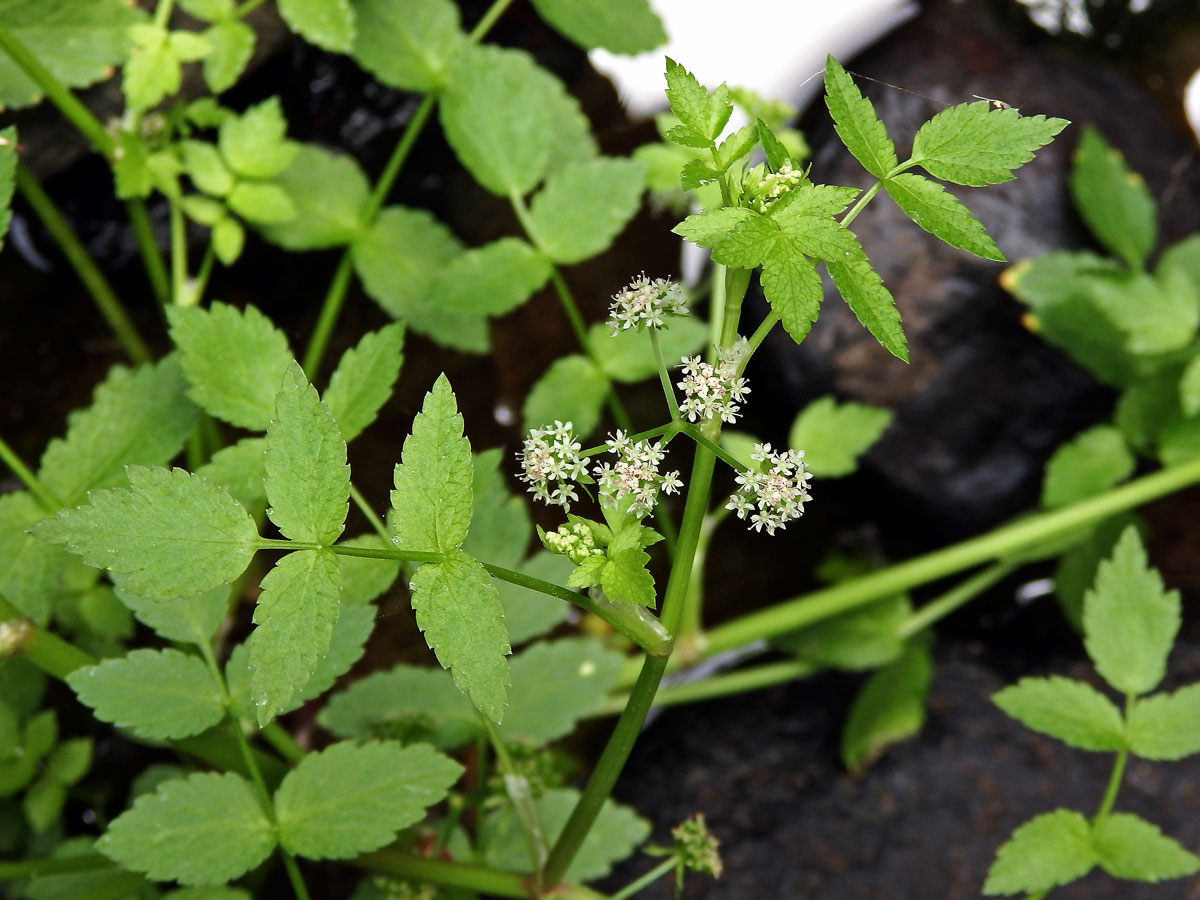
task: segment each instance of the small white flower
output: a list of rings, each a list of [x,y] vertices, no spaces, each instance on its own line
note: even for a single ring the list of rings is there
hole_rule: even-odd
[[[746,341],[740,338],[734,345],[718,352],[716,367],[701,361],[701,357],[683,358],[681,364],[685,377],[676,386],[686,394],[679,411],[691,422],[718,418],[727,423],[736,422],[740,409],[739,405],[750,391],[745,379],[737,376],[737,367],[745,353]]]
[[[659,492],[674,493],[682,487],[677,470],[661,476],[658,467],[665,455],[661,442],[651,443],[646,441],[630,442],[623,432],[619,431],[606,443],[617,458],[615,463],[603,463],[593,468],[592,473],[598,484],[601,503],[610,507],[631,494],[635,499],[629,510],[637,519],[648,515],[657,502]]]
[[[607,323],[613,330],[613,336],[623,329],[663,328],[666,315],[688,315],[681,285],[668,279],[658,278],[651,281],[642,273],[626,287],[612,297],[613,302],[610,306],[610,318]]]
[[[804,503],[811,499],[808,489],[810,475],[803,460],[803,452],[792,450],[773,452],[768,444],[755,444],[751,457],[752,461],[770,463],[766,473],[749,469],[735,477],[739,488],[730,498],[725,508],[734,511],[741,520],[750,517],[751,527],[757,531],[764,529],[771,535],[802,514]]]
[[[519,477],[529,485],[528,489],[536,498],[548,504],[560,506],[569,511],[570,503],[579,498],[571,482],[586,474],[586,466],[580,454],[581,446],[571,433],[572,423],[556,421],[553,426],[531,430],[517,456],[523,470]]]

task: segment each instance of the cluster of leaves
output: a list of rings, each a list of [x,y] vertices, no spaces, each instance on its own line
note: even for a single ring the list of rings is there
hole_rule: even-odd
[[[1116,878],[1154,882],[1200,872],[1200,859],[1136,814],[1111,811],[1127,755],[1155,761],[1176,760],[1200,752],[1200,684],[1187,685],[1171,693],[1154,693],[1164,678],[1166,662],[1180,625],[1179,593],[1165,590],[1157,572],[1149,567],[1137,531],[1131,527],[1122,532],[1110,557],[1099,566],[1094,586],[1083,602],[1084,645],[1100,677],[1125,700],[1123,710],[1089,683],[1063,677],[1025,678],[993,696],[997,706],[1030,728],[1079,749],[1119,754],[1108,791],[1099,811],[1090,819],[1073,810],[1059,809],[1037,816],[1016,829],[1009,841],[999,848],[983,890],[987,894],[1042,892],[1082,877],[1097,865]]]

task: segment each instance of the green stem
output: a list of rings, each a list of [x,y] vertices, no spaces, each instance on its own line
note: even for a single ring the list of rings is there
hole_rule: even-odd
[[[154,25],[160,28],[166,28],[168,24],[175,0],[159,0],[156,6],[153,21]]]
[[[97,853],[89,853],[80,855],[5,861],[0,861],[0,881],[9,881],[50,875],[98,871],[108,869],[116,869],[115,865],[107,858]]]
[[[739,376],[743,373],[750,359],[758,349],[774,326],[781,318],[778,312],[773,307],[763,321],[748,340],[747,351],[738,364],[737,372]]]
[[[288,763],[294,765],[298,763],[306,756],[306,752],[297,742],[293,736],[276,721],[272,721],[261,728],[259,733],[266,742]]]
[[[860,196],[853,206],[846,214],[841,221],[842,226],[848,226],[861,212],[870,201],[876,196],[883,186],[883,182],[878,180]]]
[[[719,342],[724,320],[724,310],[726,299],[726,278],[727,268],[722,264],[714,263],[710,279],[710,294],[711,292],[709,331],[709,345],[706,352],[706,360],[710,363],[715,363],[715,349]]]
[[[656,361],[656,365],[660,381],[671,417],[673,421],[679,420],[680,416],[678,405],[663,354],[657,330],[652,327],[649,332]]]
[[[701,527],[694,558],[692,575],[676,641],[680,657],[684,665],[698,660],[702,656],[704,641],[702,616],[703,598],[703,584],[708,552],[718,519],[711,514],[706,516]]]
[[[1051,511],[1038,513],[988,533],[915,558],[855,580],[829,587],[732,621],[707,632],[706,657],[765,638],[776,636],[988,561],[1015,558],[1036,550],[1051,540],[1200,481],[1200,458],[1134,480],[1102,495]]]
[[[468,35],[468,39],[473,42],[477,42],[481,40],[513,1],[514,0],[495,0],[480,20]]]
[[[656,707],[667,707],[703,701],[764,688],[806,677],[818,671],[819,667],[812,663],[802,660],[784,660],[717,675],[693,682],[666,686],[659,690],[652,704]],[[596,717],[618,714],[628,699],[627,695],[618,695],[610,698],[590,715]]]
[[[95,664],[97,659],[33,623],[5,598],[0,595],[0,659],[19,654],[50,675],[62,679],[77,669]]]
[[[61,508],[62,504],[58,500],[41,482],[4,440],[0,437],[0,461],[7,465],[16,476],[25,486],[42,507],[48,512],[53,512]]]
[[[181,205],[173,199],[168,199],[169,206],[171,281],[171,303],[185,306],[188,293],[187,287],[188,273],[186,226]]]
[[[1128,749],[1123,748],[1117,752],[1104,795],[1096,812],[1092,818],[1093,827],[1111,812],[1121,784],[1129,753]],[[1126,699],[1126,720],[1128,716],[1134,698],[1129,695]]]
[[[498,766],[502,774],[506,791],[515,813],[530,855],[533,872],[540,873],[547,859],[547,844],[546,833],[537,810],[528,780],[517,772],[497,726],[485,715],[480,712],[479,717],[484,726],[496,756]]]
[[[161,251],[158,246],[144,201],[139,198],[125,200],[126,207],[152,291],[161,308],[165,308],[170,302],[170,280]]]
[[[483,866],[429,858],[392,850],[382,850],[359,856],[353,863],[367,870],[414,880],[431,882],[442,886],[459,888],[491,896],[509,898],[530,898],[536,896],[529,876],[497,870]]]
[[[234,16],[237,18],[243,18],[259,6],[263,4],[267,0],[248,0],[236,9]]]
[[[391,536],[382,518],[378,515],[365,497],[353,482],[350,482],[350,496],[354,503],[364,515],[377,534],[391,547]]]
[[[132,361],[139,363],[149,361],[151,353],[127,314],[115,292],[57,207],[23,163],[18,163],[16,170],[16,187],[59,247],[103,317]]]
[[[672,855],[616,893],[611,895],[609,900],[626,900],[638,893],[658,880],[665,875],[674,871],[678,864],[676,859]]]
[[[976,597],[1000,581],[1018,567],[1015,563],[1001,562],[988,567],[920,607],[904,624],[899,630],[899,636],[906,640],[919,633]]]

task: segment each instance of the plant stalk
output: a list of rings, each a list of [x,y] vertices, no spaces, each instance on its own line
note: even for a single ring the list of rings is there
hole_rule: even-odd
[[[610,900],[627,900],[675,869],[678,863],[673,856],[666,859],[618,892],[610,896]]]

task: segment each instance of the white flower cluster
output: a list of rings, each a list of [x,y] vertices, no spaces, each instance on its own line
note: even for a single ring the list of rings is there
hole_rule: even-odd
[[[588,556],[606,554],[603,549],[596,546],[594,536],[589,527],[579,521],[572,524],[564,524],[555,531],[544,533],[544,542],[547,548],[566,557],[577,565],[581,564]]]
[[[679,408],[689,421],[718,418],[725,423],[735,423],[742,402],[750,390],[745,379],[737,376],[738,365],[745,352],[746,339],[739,339],[733,346],[724,350],[718,350],[716,367],[700,360],[699,356],[691,358],[684,357],[681,364],[685,377],[677,385],[686,395]]]
[[[805,176],[803,172],[793,169],[789,163],[784,163],[777,172],[767,174],[756,189],[758,207],[760,212],[765,212],[777,199],[790,192],[793,187],[803,182]]]
[[[756,444],[751,455],[752,460],[771,463],[766,473],[748,470],[737,476],[738,491],[731,496],[725,508],[735,511],[740,519],[750,518],[752,528],[757,531],[765,528],[770,535],[803,513],[803,504],[811,498],[807,488],[810,477],[803,460],[803,451],[772,452],[770,444]]]
[[[639,331],[645,326],[657,329],[663,327],[665,315],[688,315],[681,285],[668,279],[660,278],[648,280],[643,272],[626,287],[612,297],[613,302],[610,306],[610,318],[607,323],[616,335],[620,330],[633,328]]]
[[[586,466],[580,454],[581,446],[571,433],[572,423],[556,421],[552,427],[531,430],[518,457],[522,467],[521,479],[530,485],[528,489],[538,499],[551,505],[558,505],[569,511],[570,503],[579,499],[571,482],[586,474]]]
[[[606,443],[610,451],[618,457],[615,464],[604,463],[592,469],[592,473],[598,483],[602,502],[610,506],[630,495],[635,498],[628,511],[638,519],[650,513],[656,503],[659,491],[669,494],[677,492],[682,486],[677,470],[660,476],[658,467],[665,455],[661,442],[651,444],[646,441],[631,442],[624,432],[619,430]]]

